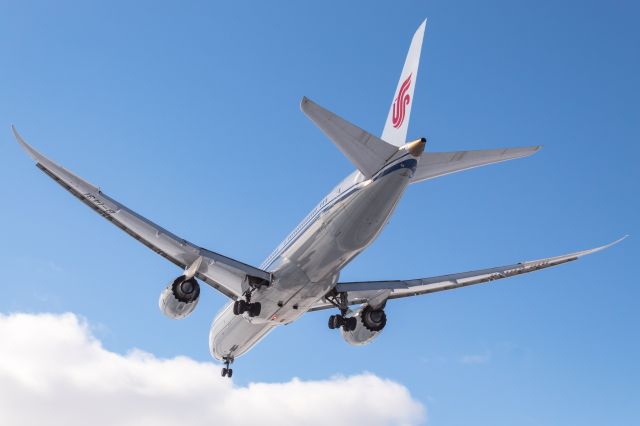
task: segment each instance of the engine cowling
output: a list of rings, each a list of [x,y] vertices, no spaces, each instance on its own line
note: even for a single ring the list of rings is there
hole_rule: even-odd
[[[386,315],[383,309],[375,309],[367,305],[359,309],[353,316],[353,317],[357,318],[357,324],[354,330],[345,331],[343,327],[341,333],[345,341],[352,345],[364,345],[369,343],[378,336],[386,324]]]
[[[180,276],[165,288],[160,295],[159,302],[159,308],[166,316],[172,319],[183,319],[193,312],[199,300],[200,291],[200,287],[195,278],[185,279],[187,277]]]

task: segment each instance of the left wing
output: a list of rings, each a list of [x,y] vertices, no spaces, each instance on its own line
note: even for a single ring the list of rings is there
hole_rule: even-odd
[[[611,247],[626,238],[625,236],[615,241],[600,247],[554,257],[531,261],[527,261],[509,265],[460,273],[432,277],[407,280],[352,282],[338,283],[334,291],[341,293],[346,293],[349,304],[354,305],[374,301],[378,304],[383,304],[386,300],[424,294],[489,282],[535,271],[559,265],[576,260],[581,257]],[[323,299],[310,310],[319,310],[334,307]]]
[[[105,194],[97,187],[50,160],[34,149],[23,140],[14,127],[13,131],[17,140],[27,152],[37,163],[37,167],[85,204],[109,221],[152,250],[178,266],[185,269],[187,273],[200,279],[232,299],[238,299],[251,284],[261,284],[270,282],[272,276],[268,272],[197,246],[177,236],[134,212]]]

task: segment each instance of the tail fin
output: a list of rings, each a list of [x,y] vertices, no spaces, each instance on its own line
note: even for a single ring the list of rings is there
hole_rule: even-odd
[[[397,146],[401,146],[405,144],[414,91],[416,82],[422,44],[426,23],[426,18],[414,34],[396,90],[392,104],[390,108],[385,126],[382,134],[381,139],[389,143]]]

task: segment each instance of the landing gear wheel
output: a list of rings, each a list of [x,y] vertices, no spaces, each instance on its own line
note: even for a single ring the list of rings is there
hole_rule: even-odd
[[[261,309],[261,305],[258,301],[254,303],[250,303],[247,310],[249,314],[250,317],[254,317],[260,315]]]
[[[240,315],[245,312],[248,308],[247,305],[250,305],[245,301],[241,299],[236,301],[235,300],[233,307],[233,311],[234,315]]]
[[[357,318],[355,317],[351,317],[343,319],[343,323],[342,327],[344,331],[353,331],[356,329],[357,325]]]
[[[259,302],[251,303],[241,299],[234,302],[233,307],[233,311],[234,315],[240,315],[248,311],[249,317],[254,317],[259,315],[261,311],[261,305]]]
[[[332,329],[342,328],[345,332],[353,331],[357,328],[358,322],[357,317],[352,316],[346,317],[350,312],[348,308],[349,304],[348,296],[346,292],[338,292],[334,289],[324,296],[326,301],[327,301],[340,310],[340,314],[330,316],[328,323],[329,328]]]
[[[231,357],[225,357],[223,358],[225,367],[222,368],[221,372],[221,376],[223,377],[227,377],[231,378],[233,374],[233,370],[230,368],[230,364],[235,360]]]
[[[345,321],[343,316],[341,315],[330,315],[328,325],[330,329],[335,329],[339,328],[343,325]]]

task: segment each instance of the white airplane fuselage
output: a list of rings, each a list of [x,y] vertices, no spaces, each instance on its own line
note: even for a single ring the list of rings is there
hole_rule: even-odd
[[[271,284],[254,292],[251,301],[261,303],[261,314],[250,318],[248,314],[233,315],[233,301],[226,305],[212,323],[209,339],[210,353],[217,359],[233,359],[245,353],[277,326],[287,324],[295,320],[306,312],[336,285],[341,270],[377,237],[388,221],[411,179],[417,164],[417,158],[407,153],[386,166],[369,180],[357,171],[351,174],[329,193],[263,263],[261,268],[273,273],[273,280]]]

